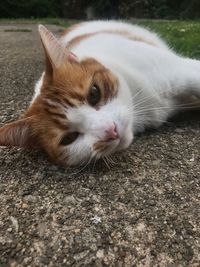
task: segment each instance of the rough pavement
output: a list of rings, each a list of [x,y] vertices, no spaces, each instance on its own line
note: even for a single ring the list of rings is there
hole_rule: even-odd
[[[115,163],[110,169],[102,162],[98,162],[95,167],[90,166],[84,170],[75,169],[65,170],[49,163],[45,155],[37,151],[29,151],[21,149],[0,147],[0,267],[19,266],[99,266],[200,266],[200,158],[199,153],[200,145],[199,138],[200,122],[198,113],[193,113],[189,115],[183,115],[162,127],[157,131],[150,131],[137,137],[129,150],[115,157]],[[0,124],[17,118],[27,106],[33,93],[33,87],[43,68],[43,56],[36,25],[0,25]],[[5,32],[5,29],[31,29],[33,32]],[[60,28],[55,26],[49,26],[55,33],[59,33]]]

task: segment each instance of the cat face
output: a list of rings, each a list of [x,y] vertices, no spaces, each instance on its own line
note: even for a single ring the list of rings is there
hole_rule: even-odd
[[[103,157],[129,146],[132,140],[132,122],[129,103],[131,98],[124,93],[124,84],[119,78],[95,59],[89,58],[79,62],[76,56],[64,50],[52,34],[47,31],[45,27],[40,27],[40,33],[46,56],[46,66],[42,81],[42,85],[40,93],[35,99],[27,110],[23,119],[6,125],[0,129],[0,145],[38,146],[43,148],[55,162],[67,165],[84,164],[88,162],[93,158],[98,158]]]

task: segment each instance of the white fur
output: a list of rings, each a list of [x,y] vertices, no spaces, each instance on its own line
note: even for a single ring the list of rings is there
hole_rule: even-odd
[[[102,33],[93,36],[83,40],[71,50],[81,60],[87,57],[93,57],[112,71],[119,78],[119,92],[117,98],[107,104],[98,111],[94,111],[90,106],[83,106],[77,109],[69,109],[67,116],[77,130],[88,134],[79,137],[69,148],[72,155],[70,165],[79,162],[84,158],[90,158],[92,151],[92,144],[102,137],[105,125],[112,121],[116,123],[123,141],[120,148],[120,143],[113,142],[113,146],[114,150],[127,147],[131,142],[134,133],[143,130],[148,126],[158,127],[164,121],[177,110],[175,99],[181,95],[191,95],[200,96],[200,61],[189,59],[179,56],[168,48],[166,44],[155,34],[143,28],[119,22],[111,21],[98,21],[92,22],[84,23],[73,31],[59,40],[65,45],[73,38],[82,34],[104,30],[125,30],[135,34],[135,35],[155,44],[154,46],[144,42],[130,40],[122,36],[114,34]],[[42,83],[41,79],[36,86],[36,97],[39,93],[39,88]]]
[[[37,82],[35,86],[35,92],[32,99],[31,103],[33,103],[36,98],[40,93],[43,82],[44,74],[44,72],[43,72],[41,77]]]
[[[167,47],[163,41],[159,39],[157,35],[146,30],[140,27],[119,22],[109,21],[99,21],[93,22],[83,23],[81,27],[76,29],[60,40],[66,44],[73,38],[84,33],[95,32],[106,29],[110,30],[115,29],[119,30],[123,29],[132,32],[136,35],[158,45],[156,47],[143,42],[129,40],[119,35],[113,34],[108,34],[104,33],[92,36],[84,40],[71,51],[79,57],[80,60],[86,57],[93,57],[106,66],[118,76],[122,77],[124,82],[129,89],[133,97],[140,91],[137,96],[133,101],[133,105],[137,113],[140,114],[138,121],[134,121],[133,130],[136,131],[145,128],[145,126],[159,126],[161,121],[165,120],[177,109],[173,106],[175,97],[181,94],[191,94],[191,88],[195,94],[199,95],[200,81],[200,63],[197,61],[181,57],[177,55]],[[124,86],[120,86],[122,91],[120,93],[121,96],[128,93],[124,90]],[[144,108],[151,107],[148,113],[142,114]],[[134,105],[143,99],[147,99],[140,105]]]
[[[123,31],[129,32],[138,37],[144,38],[150,42],[157,44],[158,46],[163,48],[168,49],[168,47],[163,40],[160,39],[157,34],[154,33],[149,31],[144,28],[138,26],[115,21],[94,21],[90,22],[87,22],[83,23],[65,36],[61,37],[60,41],[66,45],[72,39],[77,36],[82,35],[89,33],[95,33],[101,31],[107,30],[112,31],[112,30]]]

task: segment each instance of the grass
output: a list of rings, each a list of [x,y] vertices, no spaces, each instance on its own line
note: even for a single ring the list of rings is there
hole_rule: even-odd
[[[200,60],[200,21],[167,21],[143,20],[141,21],[136,21],[137,23],[138,24],[146,27],[158,33],[162,38],[166,40],[170,47],[172,48],[180,54],[190,57],[195,58],[199,58]]]
[[[184,21],[150,20],[133,20],[130,22],[143,26],[152,30],[159,34],[164,40],[166,40],[170,47],[172,48],[180,54],[190,57],[195,58],[200,58],[200,21]],[[26,20],[28,19],[6,20],[1,20],[0,18],[0,23],[25,23],[23,24],[34,23],[53,24],[62,27],[67,27],[72,24],[77,22],[77,21],[55,18],[46,18],[44,19],[34,19]]]

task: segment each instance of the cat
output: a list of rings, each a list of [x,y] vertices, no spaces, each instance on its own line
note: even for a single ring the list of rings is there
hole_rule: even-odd
[[[192,106],[197,102],[200,95],[200,61],[179,56],[156,34],[144,28],[121,22],[113,21],[94,21],[82,23],[69,27],[58,40],[45,26],[39,24],[39,32],[45,55],[45,69],[35,87],[35,92],[30,105],[21,119],[6,124],[0,128],[0,146],[39,147],[46,151],[50,158],[58,164],[68,165],[85,164],[92,159],[98,159],[129,147],[136,133],[142,131],[148,127],[158,127],[182,107],[188,103]]]

